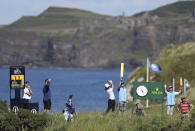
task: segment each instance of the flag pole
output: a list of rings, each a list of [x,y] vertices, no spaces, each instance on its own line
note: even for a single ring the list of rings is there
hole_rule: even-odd
[[[183,84],[184,88],[184,97],[186,94],[186,79],[184,77],[184,86]]]
[[[146,61],[147,65],[147,69],[146,78],[146,82],[149,82],[149,60],[147,56],[147,63]],[[146,108],[150,107],[149,106],[149,100],[147,98],[146,103]]]
[[[172,84],[173,88],[173,91],[175,91],[175,78],[173,76],[173,86]]]

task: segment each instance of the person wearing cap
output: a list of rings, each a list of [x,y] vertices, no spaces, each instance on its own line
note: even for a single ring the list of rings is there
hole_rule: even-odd
[[[190,115],[191,110],[192,112],[193,106],[190,102],[186,101],[186,99],[183,95],[181,98],[181,102],[178,104],[177,109],[182,115],[182,116],[187,117],[191,116]]]
[[[123,114],[126,110],[126,88],[124,86],[124,81],[123,83],[122,78],[119,83],[118,91],[119,95],[119,100],[118,98],[119,104],[119,114]]]
[[[135,104],[136,106],[136,110],[135,114],[138,116],[146,116],[146,114],[144,110],[144,106],[143,105],[139,99],[137,99]]]
[[[172,86],[168,86],[168,92],[167,89],[167,85],[165,84],[164,88],[165,90],[165,94],[167,95],[166,99],[167,97],[166,101],[167,107],[167,115],[168,115],[172,116],[173,114],[175,103],[175,95],[179,95],[181,92],[181,90],[178,92],[173,91],[173,87]]]
[[[26,80],[25,85],[24,91],[23,98],[25,101],[25,102],[29,103],[31,99],[32,91],[30,86],[29,85],[29,81],[27,81]]]
[[[112,80],[108,80],[108,81],[105,85],[105,89],[108,96],[108,106],[106,112],[107,114],[112,108],[112,112],[116,111],[115,110],[115,96],[113,90],[114,90],[114,86]]]
[[[44,94],[43,98],[44,108],[44,112],[50,113],[51,107],[51,94],[50,85],[51,79],[45,79],[45,83],[43,89],[43,96]]]

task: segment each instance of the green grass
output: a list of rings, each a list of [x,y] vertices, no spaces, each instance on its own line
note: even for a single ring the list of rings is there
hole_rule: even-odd
[[[187,24],[194,24],[194,20],[192,20],[192,13],[195,8],[195,1],[177,1],[179,2],[172,3],[158,8],[154,10],[148,12],[152,15],[155,16],[155,15],[159,17],[158,21],[157,19],[157,24],[160,25],[165,25],[163,24],[170,25],[174,25]],[[139,13],[134,15],[134,17],[138,17],[144,14],[146,12],[141,12]]]
[[[66,122],[64,117],[62,113],[49,114],[41,113],[34,115],[27,110],[20,110],[19,114],[9,113],[8,111],[8,107],[5,102],[0,101],[0,130],[12,131],[19,130],[23,127],[24,131],[32,130],[49,131],[78,131],[76,130],[83,131],[187,131],[192,129],[195,125],[195,120],[194,113],[195,115],[195,110],[191,113],[193,114],[191,118],[187,119],[182,119],[178,111],[174,110],[174,115],[172,119],[166,115],[166,109],[164,104],[165,110],[163,116],[161,113],[161,105],[152,105],[147,109],[145,109],[146,115],[145,117],[136,116],[132,113],[131,109],[132,109],[130,104],[128,104],[127,112],[124,113],[126,114],[120,115],[116,112],[112,113],[105,114],[104,112],[99,112],[79,113],[72,122]],[[195,100],[191,102],[195,105]]]
[[[172,119],[166,115],[166,107],[164,103],[164,112],[165,113],[161,114],[162,109],[161,104],[151,104],[152,103],[150,100],[150,108],[144,109],[147,115],[144,117],[135,116],[132,112],[132,106],[130,102],[127,106],[127,111],[125,114],[121,115],[118,114],[117,111],[113,113],[111,112],[107,114],[103,112],[94,112],[78,113],[74,120],[71,122],[66,122],[64,117],[62,113],[48,114],[39,113],[36,117],[24,110],[19,116],[22,118],[28,117],[26,119],[22,119],[21,123],[27,122],[29,126],[33,126],[34,131],[36,129],[36,125],[39,126],[38,130],[45,131],[101,131],[187,131],[192,130],[195,126],[195,109],[191,112],[192,116],[188,119],[189,118],[185,119],[181,117],[180,113],[176,109],[176,105],[174,109],[174,114]],[[5,102],[0,101],[0,111],[7,112],[7,107]],[[190,91],[188,90],[189,97],[195,93],[195,87]],[[195,98],[188,97],[193,105],[195,105]],[[0,130],[2,126],[1,124],[2,117],[0,117]],[[39,120],[44,124],[45,125],[39,125]],[[12,114],[12,117],[16,119],[16,115]],[[29,116],[37,118],[33,119],[29,118]],[[177,104],[180,97],[177,97]],[[30,129],[25,128],[25,131]],[[47,123],[43,122],[47,120]],[[12,124],[10,127],[14,127]]]
[[[80,22],[83,20],[89,24],[90,23],[95,21],[96,20],[103,21],[101,22],[105,21],[105,18],[109,17],[109,16],[97,14],[87,11],[76,9],[68,8],[52,7],[47,8],[44,12],[37,16],[24,16],[20,19],[17,21],[6,27],[6,29],[17,30],[31,31],[38,32],[44,31],[47,32],[55,32],[56,30],[60,32],[61,29],[67,30],[71,28],[77,28],[80,26]]]
[[[174,115],[172,120],[171,118],[166,116],[166,109],[165,107],[164,115],[161,115],[161,108],[160,104],[155,106],[151,106],[149,109],[145,109],[147,115],[144,117],[140,117],[136,116],[131,113],[131,108],[128,108],[128,110],[125,114],[121,115],[117,114],[117,112],[113,113],[110,113],[106,115],[103,113],[98,112],[84,113],[79,113],[73,122],[66,122],[63,115],[61,114],[55,114],[51,115],[51,118],[50,123],[48,127],[44,128],[44,131],[64,131],[62,130],[72,131],[76,130],[83,131],[114,131],[155,131],[166,130],[181,131],[190,129],[190,124],[193,124],[188,120],[182,121],[180,114],[175,110]],[[195,111],[192,112],[195,113]]]
[[[192,12],[194,9],[195,5],[195,1],[179,1],[181,2],[172,3],[174,4],[169,4],[165,6],[163,6],[154,10],[151,12],[153,15],[157,15],[161,17],[175,17],[186,14],[192,14]]]
[[[166,108],[165,101],[163,105],[164,109],[164,111],[162,115],[162,105],[160,104],[151,104],[151,103],[155,103],[154,101],[150,101],[150,106],[149,108],[145,108],[146,116],[144,117],[135,116],[132,112],[132,106],[130,102],[127,106],[127,111],[125,114],[121,115],[118,114],[117,111],[113,113],[105,114],[104,112],[100,112],[80,113],[78,114],[73,122],[66,122],[64,118],[63,114],[60,113],[51,115],[51,119],[48,127],[44,128],[44,131],[61,131],[65,130],[70,131],[76,130],[83,131],[92,131],[90,130],[97,131],[150,131],[187,131],[192,129],[195,125],[195,117],[194,119],[195,109],[190,113],[193,114],[191,118],[187,119],[183,119],[180,114],[177,110],[175,105],[174,112],[174,114],[172,119],[168,116],[166,114],[167,109]],[[195,92],[195,88],[191,88],[193,89],[187,91],[187,95],[188,95],[187,99],[194,105],[195,105],[195,98],[193,95]],[[177,105],[180,101],[180,97],[179,95],[176,99],[176,100]]]
[[[88,11],[83,10],[79,9],[71,8],[55,7],[49,7],[49,8],[39,15],[39,17],[57,17],[61,16],[60,17],[68,15],[72,16],[81,17],[89,17],[93,18],[102,17],[107,17],[106,15],[102,15]]]

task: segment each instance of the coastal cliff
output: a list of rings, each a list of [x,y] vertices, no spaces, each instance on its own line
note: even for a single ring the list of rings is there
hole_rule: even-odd
[[[195,41],[195,1],[181,1],[158,8],[152,11],[138,13],[132,16],[126,16],[123,14],[120,16],[111,16],[96,14],[92,12],[77,9],[53,7],[50,7],[38,16],[25,16],[10,25],[0,27],[0,67],[7,67],[10,65],[24,65],[33,68],[55,68],[88,69],[118,69],[121,61],[125,62],[128,69],[133,69],[144,64],[147,56],[153,59],[157,58],[161,50],[169,44],[180,45],[186,42]]]

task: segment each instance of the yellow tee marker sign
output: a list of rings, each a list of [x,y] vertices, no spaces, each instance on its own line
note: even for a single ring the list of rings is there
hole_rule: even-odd
[[[121,63],[121,78],[123,78],[124,74],[124,63]]]

